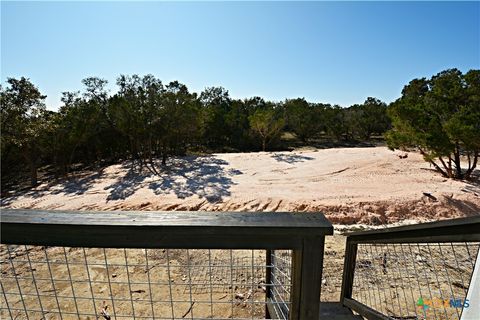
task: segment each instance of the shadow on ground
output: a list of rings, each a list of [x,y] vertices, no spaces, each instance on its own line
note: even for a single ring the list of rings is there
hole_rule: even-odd
[[[159,175],[155,175],[150,172],[141,172],[137,169],[130,167],[125,176],[103,189],[111,191],[107,197],[107,201],[118,200],[123,200],[131,196],[139,189],[146,186],[153,191],[155,195],[165,195],[173,192],[178,198],[183,199],[192,196],[197,196],[205,199],[210,202],[217,202],[230,195],[230,188],[234,184],[232,177],[243,173],[238,170],[225,170],[223,167],[229,164],[225,161],[212,156],[198,157],[187,157],[171,159],[167,162],[167,167],[156,166],[161,169]]]
[[[123,174],[110,184],[103,188],[107,193],[106,201],[124,200],[132,196],[141,188],[149,188],[155,195],[159,196],[173,193],[180,199],[194,196],[212,203],[222,201],[223,197],[231,196],[230,187],[235,184],[232,178],[243,173],[239,170],[225,168],[229,163],[213,156],[190,156],[186,157],[168,159],[166,168],[157,163],[155,164],[159,175],[154,174],[145,167],[141,168],[129,162],[122,163]],[[96,172],[87,172],[82,175],[58,181],[0,199],[2,206],[8,206],[22,196],[35,199],[52,194],[82,195],[93,190],[94,184],[105,177],[104,168]]]
[[[271,156],[277,161],[292,164],[309,160],[313,160],[314,158],[297,154],[276,153]]]
[[[89,173],[77,178],[72,178],[63,181],[57,184],[51,189],[52,185],[47,185],[46,189],[50,189],[51,194],[79,195],[85,194],[93,185],[95,181],[102,178],[104,174],[104,167],[97,172]]]
[[[224,166],[228,165],[228,162],[211,156],[205,157],[187,157],[174,159],[170,162],[167,172],[163,172],[160,180],[149,184],[149,188],[157,195],[167,194],[173,192],[178,198],[183,199],[195,195],[210,202],[217,202],[222,200],[223,198],[231,195],[230,190],[231,186],[235,184],[232,179],[233,176],[243,174],[240,170],[231,169],[225,171]]]
[[[479,215],[480,211],[480,206],[479,206],[473,202],[466,200],[460,200],[448,197],[445,197],[446,201],[447,204],[455,208],[460,212],[466,216],[475,216]]]
[[[123,167],[128,170],[125,175],[121,177],[116,181],[103,189],[111,191],[110,192],[106,199],[107,201],[116,200],[124,200],[129,197],[133,195],[138,189],[142,188],[144,180],[152,176],[152,174],[134,166],[124,164]]]
[[[34,199],[38,199],[50,194],[57,195],[55,194],[74,195],[83,195],[91,188],[96,181],[104,176],[104,167],[98,171],[94,172],[89,171],[77,176],[73,177],[56,180],[44,185],[39,186],[33,189],[29,189],[25,191],[17,193],[11,196],[1,199],[1,206],[8,206],[20,197],[22,196]]]
[[[478,169],[477,169],[473,171],[470,179],[466,181],[465,180],[466,184],[463,190],[461,191],[472,193],[478,196],[480,196],[480,170]]]

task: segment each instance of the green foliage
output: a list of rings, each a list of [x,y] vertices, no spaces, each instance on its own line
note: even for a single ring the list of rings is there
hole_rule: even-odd
[[[72,169],[84,166],[95,167],[131,158],[132,163],[158,173],[157,158],[165,165],[169,156],[185,154],[190,151],[251,151],[261,149],[284,148],[280,138],[283,132],[291,133],[304,143],[313,143],[317,138],[342,139],[367,139],[370,133],[382,133],[385,127],[385,105],[377,99],[367,100],[366,104],[344,108],[317,103],[311,103],[303,99],[293,99],[280,103],[266,101],[259,96],[241,100],[231,98],[227,90],[221,87],[206,88],[200,95],[190,92],[186,86],[176,81],[164,84],[152,75],[120,75],[115,82],[118,88],[112,95],[107,89],[108,81],[92,76],[81,81],[84,88],[80,91],[63,93],[62,104],[58,111],[47,111],[43,102],[45,98],[28,79],[8,79],[6,89],[1,88],[1,126],[2,176],[8,173],[15,178],[25,168],[31,168],[32,185],[36,184],[36,171],[39,166],[51,166],[56,176],[69,175]],[[467,111],[458,121],[473,118]],[[459,130],[453,121],[450,126],[452,132]],[[475,83],[478,77],[472,73],[470,82]],[[463,130],[461,134],[465,136],[471,135],[471,131]]]
[[[292,131],[304,142],[305,142],[317,135],[322,131],[324,125],[323,116],[323,110],[322,105],[309,103],[304,99],[291,99],[285,101],[284,106],[286,112],[287,124],[288,128]]]
[[[344,108],[337,105],[312,103],[300,98],[287,100],[281,103],[270,102],[258,97],[241,100],[231,98],[227,90],[221,87],[206,88],[200,95],[190,92],[186,86],[176,81],[165,85],[152,75],[121,75],[117,80],[118,90],[111,95],[107,90],[107,81],[96,77],[85,78],[83,91],[63,93],[62,105],[58,111],[47,111],[44,104],[45,96],[26,78],[8,79],[5,87],[0,87],[1,119],[1,144],[2,176],[16,177],[16,172],[29,167],[32,186],[37,184],[37,168],[41,165],[52,165],[57,176],[68,174],[71,169],[79,165],[95,166],[107,162],[111,163],[129,158],[158,174],[155,159],[160,158],[165,166],[168,156],[185,154],[190,150],[224,151],[229,150],[248,151],[278,147],[282,133],[289,132],[305,144],[323,139],[338,140],[365,140],[374,135],[382,135],[393,126],[386,136],[390,148],[417,147],[427,160],[447,177],[470,178],[478,161],[480,146],[480,70],[471,70],[465,74],[455,69],[441,72],[430,79],[414,79],[402,89],[402,97],[387,107],[384,102],[370,97],[363,103]]]
[[[228,128],[228,146],[235,149],[240,150],[247,150],[251,149],[252,144],[252,138],[250,134],[250,126],[249,117],[252,113],[253,108],[246,102],[239,100],[232,100],[229,112],[225,116],[224,123],[223,125]]]
[[[45,107],[44,102],[45,96],[27,79],[23,77],[19,80],[10,78],[6,81],[8,85],[5,89],[1,88],[0,93],[1,115],[1,120],[2,132],[1,137],[2,165],[2,172],[5,167],[4,158],[4,153],[16,148],[30,169],[31,186],[37,185],[37,167],[40,160],[39,156],[42,147],[41,140],[47,126]]]
[[[189,93],[186,86],[175,81],[169,84],[165,93],[162,98],[162,107],[160,112],[161,130],[160,141],[162,148],[163,164],[165,164],[165,160],[168,153],[177,154],[184,154],[189,144],[199,140],[201,132],[200,104],[195,93]]]
[[[461,179],[470,177],[476,166],[480,150],[480,76],[478,70],[470,70],[465,76],[458,69],[451,69],[440,72],[429,80],[424,78],[412,80],[402,91],[402,97],[390,105],[388,112],[392,119],[393,129],[386,134],[387,141],[390,148],[413,147],[418,148],[426,160],[432,164],[443,176]],[[462,157],[465,157],[468,163],[466,169],[462,169]]]
[[[348,133],[347,110],[344,109],[337,105],[333,106],[334,107],[328,106],[325,110],[326,125],[326,130],[329,135],[337,139],[341,139],[344,137],[348,140]]]
[[[281,131],[285,124],[285,120],[279,116],[278,111],[274,109],[272,105],[267,105],[265,108],[256,110],[249,118],[249,120],[252,132],[258,137],[261,143],[262,151],[265,151],[268,144],[272,142],[274,139],[279,137]]]
[[[368,140],[372,134],[381,134],[390,128],[390,121],[386,113],[387,105],[378,99],[369,96],[362,105],[355,105],[350,108],[352,112],[351,120],[351,130],[355,135]]]
[[[228,91],[221,87],[210,87],[212,88],[207,88],[200,94],[200,101],[202,105],[204,122],[204,140],[205,144],[211,147],[228,144],[229,140],[229,128],[225,124],[225,119],[231,110],[231,100]]]
[[[147,75],[142,78],[137,75],[129,76],[122,75],[116,80],[120,91],[110,100],[109,111],[110,117],[115,127],[127,140],[130,157],[144,165],[147,160],[151,161],[154,153],[158,151],[159,137],[163,131],[162,122],[163,96],[166,92],[162,82],[151,75]]]

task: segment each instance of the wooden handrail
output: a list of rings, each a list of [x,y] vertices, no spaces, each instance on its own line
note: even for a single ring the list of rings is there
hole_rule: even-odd
[[[340,301],[344,306],[353,310],[368,319],[373,319],[378,320],[389,319],[389,317],[378,312],[356,300],[352,299],[352,292],[355,273],[355,268],[358,244],[395,244],[402,243],[406,244],[410,243],[475,242],[480,242],[480,215],[470,217],[404,226],[357,232],[347,233],[343,275]]]
[[[22,210],[3,209],[1,213],[1,243],[6,244],[75,247],[126,248],[205,249],[292,249],[292,271],[290,320],[318,320],[324,244],[324,236],[333,234],[333,225],[320,213],[250,213],[228,212],[218,213],[196,212],[90,212],[68,211]]]
[[[410,242],[419,243],[446,241],[451,242],[476,241],[480,241],[480,215],[469,217],[432,222],[373,230],[353,232],[345,234],[349,243],[406,243]]]
[[[91,212],[69,211],[19,210],[11,210],[3,209],[1,213],[1,242],[7,244],[19,244],[57,246],[104,247],[115,248],[152,248],[219,249],[290,249],[301,248],[305,237],[322,237],[333,232],[333,228],[329,221],[321,214],[275,213],[250,213],[230,212],[218,213],[196,212]]]

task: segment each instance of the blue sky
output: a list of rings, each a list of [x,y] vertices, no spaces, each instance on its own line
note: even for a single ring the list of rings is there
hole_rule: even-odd
[[[367,96],[374,96],[388,102],[398,98],[403,86],[413,78],[433,75],[442,70],[455,67],[463,71],[480,68],[480,2],[205,2],[140,2],[9,2],[1,1],[1,83],[8,77],[28,76],[46,94],[48,107],[55,110],[60,104],[61,91],[81,90],[81,79],[95,75],[109,80],[111,91],[115,90],[115,79],[120,74],[153,74],[165,82],[177,80],[186,84],[193,91],[199,92],[208,86],[222,86],[228,89],[233,98],[243,98],[257,95],[276,101],[294,97],[304,97],[310,101],[336,103],[345,106],[363,101]]]

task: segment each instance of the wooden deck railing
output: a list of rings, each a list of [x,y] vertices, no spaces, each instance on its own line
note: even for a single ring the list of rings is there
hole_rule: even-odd
[[[12,289],[15,293],[9,293],[2,282],[4,302],[2,308],[5,315],[12,314],[12,310],[28,313],[30,299],[38,298],[40,313],[49,313],[43,299],[34,295],[43,295],[38,288],[40,282],[38,271],[33,270],[28,246],[62,247],[65,254],[61,261],[67,267],[73,295],[72,299],[79,314],[78,299],[73,289],[75,280],[71,276],[72,261],[64,248],[137,248],[145,249],[148,280],[144,288],[151,287],[150,274],[148,267],[149,249],[167,249],[166,264],[170,267],[169,249],[255,249],[271,250],[284,249],[292,250],[292,284],[284,284],[291,286],[288,319],[318,320],[321,282],[324,236],[333,233],[333,227],[322,214],[268,213],[251,213],[159,212],[98,212],[19,210],[1,210],[1,243],[7,247],[9,253],[1,265],[12,266],[14,270],[5,270],[5,274],[11,274],[12,283],[16,282],[17,288]],[[50,273],[54,296],[58,305],[53,312],[62,316],[63,306],[56,279],[54,263],[51,252],[43,248],[47,266]],[[270,253],[266,255],[266,278],[267,314],[271,303],[277,303],[271,282],[273,269],[269,264]],[[30,282],[34,282],[36,290],[29,297],[22,288],[22,275],[15,271],[16,266],[30,264],[30,271],[26,273]],[[111,267],[107,262],[107,256],[104,249],[105,261],[102,271],[106,271],[107,277],[102,283],[109,283],[112,304],[118,303],[113,296],[112,289],[113,281]],[[131,301],[133,316],[137,308],[137,318],[141,318],[132,292],[143,292],[147,298],[149,292],[130,289],[130,294],[124,301]],[[23,263],[14,252],[15,245],[25,245]],[[94,300],[91,315],[99,314],[92,286],[90,283],[91,298]],[[145,301],[151,305],[151,312],[155,313],[155,298],[150,290],[150,296]],[[125,263],[128,279],[125,284],[131,287],[131,278],[125,250]],[[83,256],[88,274],[88,256],[83,249]],[[210,270],[210,281],[212,277],[212,263],[206,263]],[[114,304],[110,308],[110,315],[116,312]],[[193,283],[194,279],[189,274],[187,283]],[[192,306],[196,302],[190,301],[192,305],[188,311],[193,316]],[[8,300],[14,296],[19,300],[14,302]],[[147,314],[149,318],[155,318],[155,314]],[[172,300],[172,317],[175,314]],[[230,288],[233,294],[233,281]],[[171,297],[172,289],[169,281]],[[188,262],[190,267],[190,256]]]
[[[351,233],[347,234],[341,297],[341,303],[368,319],[463,319],[462,315],[474,302],[468,302],[469,286],[476,263],[480,244],[480,216],[448,220],[437,222]],[[480,290],[477,283],[477,288],[470,290]]]

